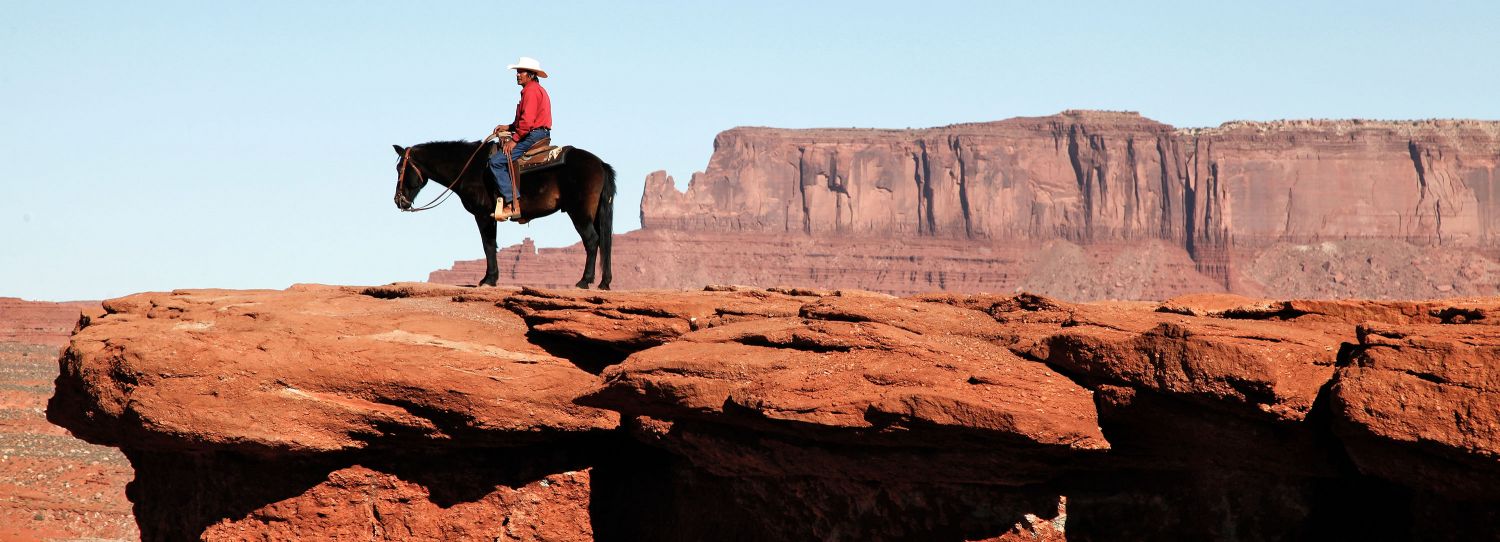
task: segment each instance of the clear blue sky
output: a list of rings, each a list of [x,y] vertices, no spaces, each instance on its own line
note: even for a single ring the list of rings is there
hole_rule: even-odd
[[[1500,4],[1492,2],[1076,2],[533,2],[517,8],[513,2],[68,2],[3,0],[0,8],[0,295],[46,300],[96,299],[177,287],[282,288],[297,282],[373,284],[425,279],[429,271],[482,255],[474,224],[455,202],[422,214],[399,213],[393,206],[395,144],[481,137],[512,114],[518,90],[505,66],[524,54],[541,60],[554,106],[555,142],[588,148],[614,165],[620,176],[616,231],[637,229],[639,196],[647,173],[665,168],[683,188],[692,172],[705,168],[716,132],[742,125],[789,127],[920,127],[1050,114],[1069,108],[1132,110],[1179,127],[1210,126],[1235,119],[1500,117]],[[577,241],[565,217],[501,227],[502,247],[530,236],[546,247]]]

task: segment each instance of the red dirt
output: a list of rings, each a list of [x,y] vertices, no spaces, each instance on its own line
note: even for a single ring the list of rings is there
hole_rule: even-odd
[[[62,348],[53,345],[0,342],[0,541],[71,540],[85,539],[132,540],[140,538],[124,488],[134,475],[132,467],[118,449],[94,445],[71,437],[65,429],[47,422],[43,413],[57,374],[57,358]]]

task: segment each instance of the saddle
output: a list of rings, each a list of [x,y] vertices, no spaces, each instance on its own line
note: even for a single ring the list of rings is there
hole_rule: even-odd
[[[565,161],[567,152],[574,148],[570,146],[559,147],[550,145],[550,137],[539,140],[532,148],[526,151],[515,163],[516,171],[513,175],[518,176],[527,172],[548,168],[563,164]],[[503,146],[496,142],[491,147],[489,154],[491,157],[500,152]]]

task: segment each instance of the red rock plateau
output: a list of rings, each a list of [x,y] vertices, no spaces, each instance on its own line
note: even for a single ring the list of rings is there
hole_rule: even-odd
[[[734,287],[616,292],[397,284],[380,287],[297,286],[285,291],[190,290],[136,295],[104,302],[108,314],[85,322],[64,354],[48,418],[84,440],[121,448],[137,472],[129,491],[143,540],[349,539],[436,540],[1495,540],[1500,514],[1500,297],[1427,301],[1281,301],[1216,294],[1187,295],[1164,302],[1071,303],[1033,295],[936,294],[902,297],[867,292]]]
[[[132,475],[130,465],[118,449],[92,445],[69,436],[63,428],[48,423],[43,413],[58,373],[57,358],[80,320],[80,313],[102,314],[98,303],[65,303],[35,302],[0,297],[0,541],[75,540],[127,540],[139,537],[124,490]]]
[[[1131,113],[1069,111],[1057,115],[914,130],[734,128],[718,135],[706,172],[695,174],[684,193],[661,171],[648,177],[641,205],[642,229],[615,237],[616,288],[693,288],[706,284],[855,288],[902,295],[926,292],[1033,292],[1068,300],[1165,299],[1183,292],[1214,291],[1283,298],[1426,299],[1468,295],[1495,296],[1500,278],[1500,123],[1477,121],[1312,121],[1234,122],[1210,129],[1177,129]],[[570,285],[583,260],[579,247],[539,250],[525,244],[501,252],[502,282],[513,285]],[[482,261],[462,261],[429,277],[432,282],[473,284],[483,273]]]

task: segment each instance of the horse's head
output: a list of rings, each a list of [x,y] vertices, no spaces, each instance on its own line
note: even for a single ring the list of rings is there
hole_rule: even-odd
[[[403,148],[398,145],[392,145],[399,158],[397,166],[398,180],[394,200],[397,207],[404,211],[411,209],[413,201],[418,193],[427,183],[427,178],[413,160],[411,148]]]

